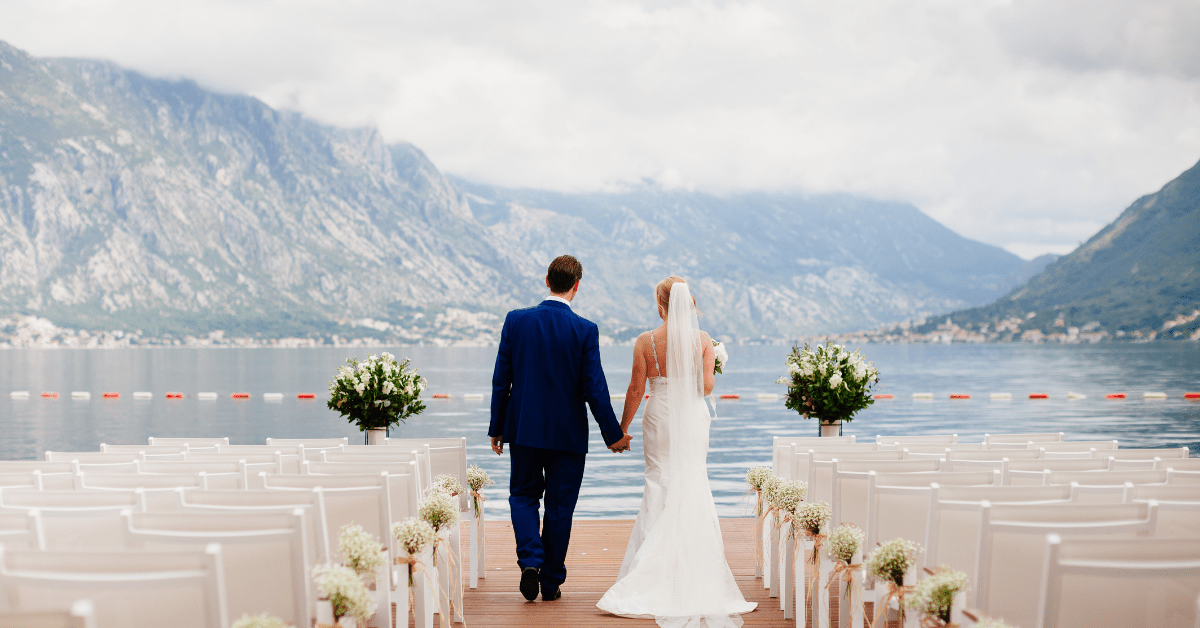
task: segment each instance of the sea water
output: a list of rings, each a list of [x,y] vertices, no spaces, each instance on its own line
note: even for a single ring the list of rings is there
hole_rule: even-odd
[[[362,443],[363,434],[325,406],[329,379],[348,356],[366,357],[368,350],[349,348],[283,349],[163,349],[107,350],[3,350],[0,359],[0,459],[39,459],[47,451],[96,451],[100,444],[141,444],[150,436],[227,436],[233,444],[262,444],[266,437],[349,437],[352,443]],[[962,441],[979,441],[984,433],[1063,431],[1074,440],[1118,439],[1121,447],[1200,447],[1200,402],[1183,400],[1185,391],[1200,391],[1200,346],[1193,342],[1095,345],[867,345],[863,353],[880,368],[881,380],[876,392],[894,394],[859,413],[843,432],[870,441],[878,434],[895,435],[957,433]],[[817,435],[816,424],[783,407],[784,387],[777,384],[789,346],[729,346],[730,361],[714,392],[741,394],[740,400],[717,400],[710,441],[709,478],[721,517],[742,515],[745,469],[770,463],[771,435]],[[467,439],[470,460],[487,470],[498,485],[486,491],[493,516],[507,516],[508,457],[491,453],[488,443],[490,384],[496,348],[395,347],[389,350],[399,357],[410,357],[430,384],[425,397],[427,410],[392,432],[399,437],[463,436]],[[576,513],[579,517],[633,517],[640,502],[643,468],[639,420],[634,419],[633,451],[615,455],[605,449],[594,426],[584,483]],[[629,384],[631,347],[604,347],[601,352],[611,392],[622,393]],[[1012,400],[991,400],[992,392],[1011,392]],[[1143,398],[1145,392],[1166,392],[1166,400]],[[777,400],[758,401],[757,393],[780,394]],[[91,399],[71,399],[72,391],[91,392]],[[30,391],[29,399],[11,398],[9,391]],[[1106,393],[1127,393],[1126,400],[1106,400]],[[149,400],[133,399],[134,391],[152,392]],[[316,400],[297,400],[297,393],[316,393]],[[199,392],[216,392],[216,400],[198,399]],[[120,392],[119,400],[102,399],[103,392]],[[932,393],[932,400],[913,399],[913,393]],[[467,393],[483,393],[483,400],[463,399]],[[249,399],[231,399],[231,393],[249,392]],[[264,399],[264,393],[282,393],[282,400]],[[1029,399],[1029,393],[1048,393],[1049,399]],[[618,418],[625,401],[612,400]],[[950,394],[970,394],[971,399],[951,400]],[[166,399],[167,392],[183,393],[183,399]],[[40,397],[42,392],[58,392],[58,399]],[[1085,399],[1068,399],[1068,392],[1086,395]],[[451,399],[432,399],[434,393],[451,395]]]

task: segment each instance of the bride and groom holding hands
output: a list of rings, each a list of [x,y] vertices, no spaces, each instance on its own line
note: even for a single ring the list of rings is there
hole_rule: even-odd
[[[582,264],[567,254],[551,262],[545,281],[552,294],[537,306],[510,312],[503,325],[494,375],[489,434],[494,452],[502,454],[507,443],[511,460],[510,503],[523,596],[532,602],[540,592],[545,602],[559,599],[567,574],[565,566],[573,514],[583,476],[588,437],[586,406],[590,407],[606,446],[615,453],[629,451],[632,437],[627,433],[649,384],[649,396],[642,420],[643,444],[646,466],[644,495],[617,580],[596,606],[619,616],[653,618],[662,626],[741,626],[739,614],[752,611],[757,604],[745,601],[725,560],[721,533],[706,470],[710,417],[704,398],[713,389],[715,357],[711,340],[698,328],[696,303],[685,280],[672,276],[656,287],[656,304],[664,325],[640,335],[635,343],[631,378],[620,423],[616,421],[600,360],[598,326],[572,312],[571,305],[582,277]]]

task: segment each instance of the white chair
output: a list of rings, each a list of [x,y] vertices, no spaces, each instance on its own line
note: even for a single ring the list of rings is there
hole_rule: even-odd
[[[1159,471],[1105,471],[1101,472],[1089,471],[1059,471],[1049,473],[1046,477],[1046,484],[1077,484],[1084,487],[1123,486],[1129,482],[1135,485],[1144,484],[1163,484],[1167,483],[1169,471],[1164,470]]]
[[[282,438],[266,438],[265,443],[266,446],[284,445],[302,445],[306,448],[336,448],[342,445],[347,445],[350,440],[346,437],[340,438],[300,438],[296,439]]]
[[[881,445],[914,444],[928,445],[941,443],[948,444],[954,444],[958,442],[958,434],[941,434],[939,435],[922,435],[890,436],[876,435],[876,443]]]
[[[1043,628],[1092,628],[1096,626],[1153,626],[1157,628],[1192,628],[1195,624],[1196,594],[1200,587],[1200,538],[1113,539],[1065,538],[1057,534],[1047,534],[1045,540],[1042,576],[1035,585],[1038,591],[1037,621],[1028,625]]]
[[[248,456],[256,454],[279,454],[284,474],[299,474],[299,464],[306,459],[306,451],[303,445],[281,445],[277,446],[253,445],[220,445],[218,449],[218,454],[225,455]],[[246,458],[248,463],[250,458]]]
[[[1200,458],[1193,459],[1191,458],[1170,458],[1159,460],[1158,468],[1167,468],[1182,471],[1200,471]],[[43,473],[49,472],[43,468]]]
[[[1064,452],[1088,452],[1094,450],[1101,451],[1118,449],[1118,440],[1100,440],[1098,441],[1068,441],[1056,442],[1036,443],[1034,447],[1051,453]]]
[[[1004,443],[1015,444],[1023,444],[1033,442],[1039,443],[1048,442],[1062,442],[1064,439],[1064,432],[1059,432],[1055,433],[1022,433],[1000,434],[984,434],[984,443],[991,445]]]
[[[307,551],[305,509],[298,508],[287,514],[262,514],[134,513],[128,510],[122,513],[128,547],[140,549],[174,549],[184,546],[203,548],[211,543],[219,543],[222,549],[227,594],[228,616],[231,623],[245,614],[269,613],[297,626],[306,625],[316,611],[315,599],[310,598],[310,572],[313,562]]]
[[[69,461],[20,460],[19,461],[7,460],[0,460],[0,472],[26,472],[36,470],[40,471],[44,474],[55,473],[69,473],[73,470]]]
[[[793,447],[800,447],[801,452],[811,448],[856,446],[855,435],[835,437],[806,437],[772,436],[772,471],[778,475],[791,472],[790,468],[779,458],[779,454],[785,452],[790,456]]]
[[[236,490],[246,489],[249,483],[247,465],[243,460],[236,461],[203,462],[189,461],[172,461],[166,462],[148,461],[140,464],[140,473],[151,475],[160,474],[167,475],[190,474],[204,473],[205,488],[217,490],[223,489]]]
[[[1041,485],[1046,483],[1046,478],[1049,473],[1062,471],[1081,472],[1101,472],[1109,470],[1111,464],[1109,460],[1096,458],[1088,458],[1076,460],[1044,459],[1024,460],[1008,460],[1002,464],[1001,471],[1003,476],[1002,483],[1008,485]]]
[[[371,446],[378,450],[383,451],[371,452],[328,450],[322,450],[321,459],[313,462],[338,463],[402,463],[419,460],[421,455],[415,450],[405,450],[398,448]]]
[[[795,474],[808,483],[808,492],[806,501],[813,502],[820,501],[831,502],[832,498],[833,462],[834,458],[842,462],[865,461],[903,461],[907,455],[907,450],[877,451],[821,451],[810,449],[802,457],[798,455],[795,461],[797,467],[803,464],[807,467],[802,473],[798,472]]]
[[[306,528],[309,536],[307,553],[317,565],[334,562],[329,546],[330,533],[328,524],[320,507],[320,494],[316,491],[279,491],[257,490],[238,491],[185,489],[177,490],[178,510],[185,513],[244,514],[287,514],[301,508],[306,512]]]
[[[42,611],[11,613],[0,613],[0,626],[7,628],[97,628],[95,620],[94,607],[90,600],[75,600],[66,611]]]
[[[979,510],[985,500],[992,504],[1065,503],[1072,501],[1071,486],[942,486],[934,484],[931,492],[923,554],[918,555],[918,568],[931,569],[946,564],[969,574],[973,573],[979,537]]]
[[[123,546],[123,534],[119,515],[125,509],[145,511],[145,496],[142,490],[112,492],[98,491],[40,491],[24,489],[7,489],[0,492],[0,513],[28,513],[35,510],[40,516],[44,546],[50,549],[105,548],[118,548]]]
[[[99,626],[119,626],[123,628],[157,628],[167,625],[177,628],[229,628],[226,594],[220,545],[211,544],[201,551],[181,552],[128,552],[13,550],[0,546],[0,589],[7,594],[0,597],[0,612],[45,610],[65,607],[81,597],[92,598]]]
[[[106,463],[81,463],[78,461],[73,461],[69,462],[72,474],[77,475],[81,473],[120,474],[134,474],[141,473],[141,467],[142,461],[138,460],[128,462]]]
[[[336,563],[345,559],[336,551],[338,535],[342,526],[356,523],[385,543],[390,551],[394,546],[394,540],[390,533],[390,496],[387,485],[387,473],[378,474],[314,475],[263,474],[263,484],[266,490],[308,492],[318,489],[318,506],[326,522],[330,555]]]
[[[886,445],[880,447],[889,449],[902,448],[909,451],[909,458],[916,458],[945,459],[948,451],[981,451],[985,449],[982,443],[929,444],[917,443],[905,443],[900,445]]]
[[[63,452],[45,451],[45,461],[56,462],[66,462],[77,461],[83,463],[128,463],[142,460],[143,456],[138,452],[116,452],[112,453],[90,452]]]
[[[1164,462],[1170,459],[1185,459],[1189,458],[1189,450],[1186,446],[1176,448],[1152,449],[1119,449],[1106,451],[1102,454],[1107,457],[1112,457],[1118,460],[1144,460],[1156,458],[1161,458]]]
[[[184,445],[117,445],[102,443],[100,445],[100,452],[105,453],[128,453],[151,454],[180,454],[187,451],[188,447]]]
[[[41,471],[35,469],[31,471],[0,472],[0,488],[26,488],[38,490],[43,490]]]
[[[865,460],[843,460],[839,458],[832,461],[831,512],[830,530],[845,522],[850,522],[865,530],[868,513],[868,477],[870,473],[883,473],[894,474],[913,473],[926,474],[940,471],[943,462],[939,460],[897,460],[891,461]]]
[[[1040,581],[1027,575],[1037,572],[1044,562],[1044,540],[1047,533],[1073,537],[1102,536],[1106,538],[1145,537],[1153,535],[1157,524],[1158,508],[1156,501],[1142,504],[1075,504],[995,505],[985,502],[980,510],[980,538],[972,581],[975,591],[974,606],[1019,626],[1032,626],[1037,624],[1037,612],[1031,600],[1038,599]]]
[[[25,549],[45,549],[45,543],[40,512],[36,509],[31,509],[23,512],[17,511],[0,511],[0,544],[10,548]]]
[[[855,522],[865,533],[864,547],[873,548],[884,540],[903,538],[923,543],[928,529],[929,506],[933,493],[932,485],[947,486],[991,486],[999,484],[999,472],[985,470],[968,472],[894,473],[869,472],[868,478],[866,503],[867,515],[862,523]]]
[[[947,460],[966,462],[996,462],[1004,460],[1025,460],[1038,459],[1042,457],[1041,452],[1037,450],[1027,449],[1005,450],[956,450],[952,449],[947,452]]]
[[[211,447],[230,444],[227,437],[217,438],[193,437],[165,438],[153,437],[148,437],[148,445],[181,445],[191,447]]]

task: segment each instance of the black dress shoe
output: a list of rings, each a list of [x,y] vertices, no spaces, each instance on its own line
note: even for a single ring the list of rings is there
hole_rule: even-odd
[[[521,593],[527,601],[532,601],[536,599],[539,591],[539,570],[536,568],[524,568],[521,573],[520,588]]]
[[[552,590],[543,590],[543,601],[553,601],[561,598],[561,588],[555,588]]]

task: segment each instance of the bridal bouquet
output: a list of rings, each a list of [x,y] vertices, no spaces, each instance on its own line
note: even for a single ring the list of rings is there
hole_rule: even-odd
[[[338,368],[336,376],[329,386],[331,397],[326,405],[357,425],[361,431],[374,428],[389,428],[423,411],[426,407],[420,399],[420,394],[426,387],[426,380],[418,375],[415,368],[409,368],[409,359],[399,363],[392,354],[386,352],[371,356],[361,362],[354,358],[347,359],[347,365]]]
[[[779,378],[778,383],[789,386],[785,404],[787,408],[798,412],[807,418],[818,418],[823,424],[840,420],[849,422],[855,413],[874,403],[871,393],[871,387],[878,382],[878,372],[873,363],[865,362],[860,350],[849,352],[844,346],[828,343],[811,348],[806,343],[803,349],[795,348],[786,360],[789,375]]]
[[[717,341],[712,341],[715,357],[716,359],[714,369],[715,374],[723,374],[723,369],[728,361],[728,354],[723,344]]]

